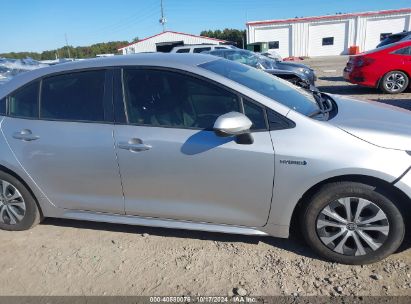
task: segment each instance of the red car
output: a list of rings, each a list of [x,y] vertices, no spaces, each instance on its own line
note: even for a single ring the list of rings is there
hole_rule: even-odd
[[[353,56],[351,56],[344,70],[344,78],[349,82],[363,86],[379,88],[384,92],[393,94],[402,92],[408,88],[410,84],[411,74],[411,41],[405,41],[387,45],[379,48]]]

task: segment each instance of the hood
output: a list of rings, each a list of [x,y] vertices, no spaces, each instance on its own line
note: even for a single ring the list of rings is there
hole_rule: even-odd
[[[332,95],[338,107],[338,114],[328,122],[361,139],[375,145],[386,148],[411,151],[411,112],[407,110],[388,105],[373,101],[362,101],[346,98],[336,95]]]
[[[285,67],[298,69],[296,68],[303,68],[307,69],[312,70],[309,66],[299,63],[292,62],[286,61],[280,61],[282,62],[277,62],[277,65],[280,67]]]

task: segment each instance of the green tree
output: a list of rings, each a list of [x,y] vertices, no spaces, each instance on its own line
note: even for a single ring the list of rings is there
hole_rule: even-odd
[[[244,30],[230,29],[227,28],[223,30],[216,29],[218,30],[205,30],[200,33],[201,37],[202,36],[224,40],[235,43],[236,46],[240,48],[245,47],[246,41],[246,31]]]

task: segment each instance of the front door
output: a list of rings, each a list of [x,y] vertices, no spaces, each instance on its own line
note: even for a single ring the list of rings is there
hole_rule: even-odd
[[[104,98],[111,96],[110,88],[105,87],[105,71],[87,71],[54,76],[43,79],[41,88],[40,107],[38,102],[39,96],[40,82],[35,82],[9,95],[9,116],[4,119],[1,127],[17,159],[52,203],[61,208],[98,211],[124,214],[124,204],[113,138],[113,124],[106,121],[107,114],[104,109],[103,102]]]
[[[263,226],[267,220],[271,201],[274,173],[274,153],[269,133],[267,129],[263,107],[249,101],[244,102],[245,114],[252,118],[254,143],[250,145],[237,144],[232,137],[220,138],[210,129],[218,116],[233,111],[243,112],[242,100],[238,95],[207,81],[173,71],[134,69],[123,69],[125,101],[128,124],[115,126],[115,138],[125,198],[125,214],[149,217],[250,226]]]

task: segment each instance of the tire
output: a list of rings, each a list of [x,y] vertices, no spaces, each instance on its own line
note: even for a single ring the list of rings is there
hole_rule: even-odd
[[[20,181],[10,174],[0,171],[0,229],[12,231],[20,231],[29,229],[40,223],[41,219],[40,211],[34,198],[28,189]]]
[[[403,217],[399,209],[387,194],[372,186],[356,182],[339,182],[325,185],[313,196],[301,214],[302,232],[306,241],[319,255],[328,260],[339,263],[356,265],[376,262],[381,260],[393,253],[399,248],[403,240],[405,232],[405,226]],[[361,210],[358,215],[356,210]],[[341,217],[346,222],[341,222]],[[352,220],[347,221],[347,217]],[[346,214],[350,212],[351,216]],[[337,239],[333,240],[338,235]]]
[[[409,85],[409,77],[404,72],[400,71],[391,71],[384,75],[380,83],[380,89],[384,92],[390,94],[396,94],[404,92],[408,87]]]

